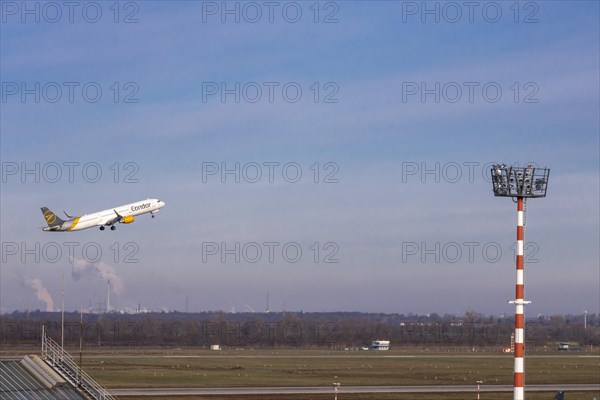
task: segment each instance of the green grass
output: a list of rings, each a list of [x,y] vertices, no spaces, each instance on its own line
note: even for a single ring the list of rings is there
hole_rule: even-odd
[[[312,350],[226,350],[219,352],[193,349],[134,350],[106,349],[88,351],[84,354],[84,370],[103,386],[108,388],[274,386],[319,386],[330,387],[334,380],[341,382],[343,386],[378,385],[469,385],[480,379],[489,384],[513,384],[513,356],[492,350],[476,351],[410,349],[385,352],[356,352]],[[526,384],[551,384],[600,383],[600,356],[597,352],[540,352],[528,355],[526,359]],[[461,400],[475,398],[475,393],[411,394],[347,394],[342,391],[338,400],[442,400]],[[278,395],[242,396],[246,400],[312,400],[331,399],[333,394],[318,395]],[[240,396],[211,396],[168,397],[177,400],[235,400]],[[497,393],[481,393],[481,399],[512,400],[512,392]],[[600,398],[600,393],[574,393],[566,394],[565,400]],[[554,392],[528,392],[527,400],[553,399]],[[1,356],[19,356],[33,351],[20,352],[14,349],[4,349]],[[149,400],[153,398],[130,396],[128,400]],[[71,350],[72,356],[77,360],[77,352]]]
[[[116,354],[107,357],[87,356],[84,362],[84,369],[105,387],[211,387],[244,386],[329,386],[335,377],[345,386],[363,385],[434,385],[471,384],[478,379],[490,384],[513,384],[513,358],[509,355],[490,355],[474,359],[465,354],[432,354],[410,358],[392,358],[388,356],[401,354],[390,352],[385,353],[329,351],[253,351],[245,350],[223,352],[182,352],[182,358],[173,358],[174,354],[162,356],[152,354],[142,358],[130,358]],[[580,357],[579,353],[538,357],[532,356],[526,359],[527,384],[582,383],[599,383],[600,357]]]

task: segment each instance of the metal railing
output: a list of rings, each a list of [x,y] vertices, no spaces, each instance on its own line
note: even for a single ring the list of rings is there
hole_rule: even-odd
[[[76,363],[67,351],[62,348],[59,344],[46,335],[44,329],[42,332],[42,359],[66,380],[87,396],[95,400],[117,400],[117,397],[111,395],[103,388],[90,376],[86,373]]]

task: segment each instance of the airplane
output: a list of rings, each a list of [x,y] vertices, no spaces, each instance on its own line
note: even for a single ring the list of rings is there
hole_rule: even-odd
[[[67,212],[63,211],[69,219],[65,221],[60,218],[54,213],[46,207],[42,207],[41,210],[48,226],[41,229],[44,231],[61,232],[76,231],[98,226],[101,231],[108,227],[112,230],[116,229],[115,223],[121,223],[128,224],[133,222],[135,217],[142,214],[150,213],[154,219],[156,213],[166,204],[162,201],[157,199],[148,199],[81,216],[71,216]]]

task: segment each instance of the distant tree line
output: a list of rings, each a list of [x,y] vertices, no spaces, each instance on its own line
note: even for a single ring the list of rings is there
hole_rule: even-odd
[[[390,340],[393,349],[446,346],[451,347],[474,347],[500,350],[509,347],[514,327],[514,318],[487,316],[471,311],[462,316],[433,314],[417,315],[339,312],[321,313],[288,312],[282,313],[234,313],[214,312],[192,313],[171,312],[167,313],[123,314],[84,314],[82,324],[78,313],[65,313],[64,338],[66,346],[78,346],[80,336],[87,347],[106,346],[153,347],[189,347],[208,348],[214,344],[226,348],[311,348],[354,349],[369,348],[373,340]],[[589,315],[584,325],[583,315],[556,315],[528,319],[526,325],[526,338],[528,347],[556,348],[559,342],[570,342],[574,349],[600,345],[600,319],[598,315]],[[40,342],[42,327],[49,336],[58,341],[61,337],[61,314],[36,311],[0,315],[0,342],[1,346],[37,346]]]

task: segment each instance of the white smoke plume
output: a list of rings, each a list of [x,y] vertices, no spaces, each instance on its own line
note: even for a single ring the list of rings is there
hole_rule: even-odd
[[[38,278],[26,278],[23,283],[30,289],[34,290],[38,299],[46,303],[46,312],[54,312],[54,303],[52,298],[47,289],[43,286],[42,281]]]
[[[123,279],[117,275],[113,267],[102,261],[91,263],[82,259],[72,258],[70,262],[73,268],[72,271],[72,278],[77,281],[84,275],[91,274],[97,274],[105,280],[110,280],[110,285],[112,290],[115,294],[120,295],[124,293],[125,287]]]

